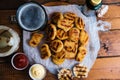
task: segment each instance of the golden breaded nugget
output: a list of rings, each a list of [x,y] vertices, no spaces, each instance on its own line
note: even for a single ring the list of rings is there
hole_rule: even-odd
[[[56,24],[58,21],[59,20],[60,20],[64,18],[62,13],[60,12],[54,12],[51,17],[52,21],[52,22]]]
[[[81,48],[80,46],[78,52],[76,56],[76,61],[80,61],[79,62],[83,61],[84,58],[87,52],[86,48],[82,46]]]
[[[40,49],[41,51],[41,58],[43,59],[47,59],[51,56],[51,52],[49,48],[48,44],[43,44]]]
[[[80,42],[82,45],[86,45],[88,42],[89,37],[88,36],[87,32],[85,30],[81,30],[80,35]]]
[[[58,20],[57,26],[59,27],[57,28],[60,28],[64,30],[66,32],[70,30],[74,25],[75,24],[71,24],[68,20],[64,19],[60,19],[62,20]]]
[[[60,52],[56,53],[53,55],[52,54],[52,59],[53,63],[57,64],[58,65],[62,64],[65,60],[65,50],[63,48]]]
[[[70,40],[65,40],[64,45],[64,47],[66,55],[65,57],[68,59],[72,59],[75,58],[77,52],[78,44]]]
[[[69,24],[73,24],[75,20],[75,19],[64,18]]]
[[[60,59],[65,58],[65,56],[66,54],[64,49],[61,50],[61,51],[54,54],[54,56]]]
[[[48,35],[51,40],[54,40],[56,36],[57,32],[56,27],[54,24],[49,24],[48,29]]]
[[[48,38],[47,37],[48,42],[48,46],[47,44],[43,44],[41,50],[41,54],[44,60],[45,59],[46,59],[50,57],[51,56],[52,56],[51,59],[54,64],[58,65],[62,64],[65,60],[66,59],[77,59],[75,60],[81,62],[84,58],[86,54],[87,51],[85,47],[88,41],[88,35],[84,29],[85,25],[85,24],[82,18],[78,17],[75,13],[70,12],[66,12],[63,14],[60,12],[55,12],[51,15],[51,19],[48,24],[47,32]],[[67,76],[67,77],[65,76],[58,79],[61,80],[71,80],[71,78]],[[78,47],[79,45],[79,49]]]
[[[29,44],[31,47],[35,47],[38,46],[38,45],[43,37],[43,34],[37,33],[33,33],[33,34],[29,42]]]
[[[81,30],[84,29],[85,25],[83,19],[79,17],[76,17],[75,20],[75,25],[77,28]]]
[[[65,20],[66,19],[69,23],[69,24],[74,23],[75,19],[76,16],[77,18],[77,15],[71,12],[67,12],[63,14]]]
[[[80,36],[80,32],[79,29],[75,28],[71,28],[69,32],[69,38],[73,41],[78,42]]]
[[[61,51],[63,48],[63,44],[61,40],[54,40],[50,43],[50,47],[52,51],[56,53]]]
[[[70,12],[67,12],[63,14],[64,17],[70,19],[76,19],[74,18],[78,16],[74,13]]]
[[[58,65],[62,64],[65,60],[65,58],[59,58],[53,55],[52,56],[52,60],[54,64]]]
[[[68,36],[67,32],[63,31],[65,30],[59,29],[57,31],[57,38],[61,40],[64,40],[68,38]]]

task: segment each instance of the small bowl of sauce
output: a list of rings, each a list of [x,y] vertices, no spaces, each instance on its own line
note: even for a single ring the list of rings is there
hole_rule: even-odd
[[[44,66],[40,64],[34,64],[30,67],[29,72],[29,74],[32,79],[35,80],[43,80],[45,78],[46,74],[46,70]]]
[[[13,56],[11,60],[12,66],[17,70],[23,70],[27,68],[29,63],[27,56],[23,53],[17,53],[14,55]]]

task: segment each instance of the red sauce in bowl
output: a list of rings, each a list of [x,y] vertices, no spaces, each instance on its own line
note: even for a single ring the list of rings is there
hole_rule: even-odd
[[[13,67],[17,69],[18,71],[20,69],[21,70],[25,69],[28,65],[28,59],[25,54],[21,53],[17,53],[19,54],[15,54],[13,57],[12,61]]]

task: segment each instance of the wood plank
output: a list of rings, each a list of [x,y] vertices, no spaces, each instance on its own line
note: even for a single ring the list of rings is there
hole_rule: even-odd
[[[120,57],[116,57],[112,58],[103,58],[97,59],[94,65],[89,73],[89,75],[87,79],[85,80],[120,80]]]
[[[0,80],[31,80],[28,74],[28,70],[27,69],[22,71],[15,70],[10,63],[10,60],[9,63],[4,63],[0,64],[0,69],[1,67],[0,72]]]
[[[8,10],[12,9],[16,9],[22,4],[28,1],[29,0],[0,0],[0,10],[4,10],[5,9],[7,10],[10,9]]]
[[[85,3],[85,0],[60,0],[58,1],[63,1],[68,2],[72,4],[80,4],[78,5],[83,4]],[[102,0],[103,4],[112,4],[115,3],[113,4],[118,3],[120,2],[120,0]],[[36,0],[38,1],[40,0]]]
[[[100,59],[97,59],[95,64],[90,72],[88,77],[87,80],[104,79],[105,80],[105,79],[112,79],[115,80],[115,79],[118,79],[119,80],[120,79],[119,73],[120,74],[120,57],[116,57],[116,58],[100,58]],[[21,72],[14,70],[13,69],[8,62],[7,64],[4,64],[4,65],[0,65],[0,68],[3,68],[0,70],[0,80],[21,80],[21,78],[25,80],[30,80],[30,78],[28,77],[28,75],[26,71],[25,73],[23,71],[20,71]],[[114,41],[115,40],[115,42],[116,44],[120,42],[116,42],[116,40],[115,39],[118,39],[118,41],[119,41],[118,37],[119,38],[119,31],[117,31],[117,33],[116,32],[113,32],[114,33],[114,35],[112,35],[112,32],[110,31],[111,33],[105,33],[105,34],[101,34],[105,40],[107,40],[107,38],[111,38],[111,37],[108,37],[109,35],[111,36],[111,35],[113,36],[116,36],[117,34],[118,38],[115,37],[112,37],[112,38],[115,38],[115,39],[112,39]],[[4,17],[6,17],[7,20],[7,18],[5,14],[7,14],[7,13],[3,14],[0,16],[1,19],[0,19],[0,24],[5,24],[5,25],[8,25],[10,23],[6,21],[3,21],[5,18]],[[49,74],[49,76],[46,78],[46,80],[56,80],[56,77],[51,74]],[[12,28],[13,27],[13,24],[10,24]],[[7,72],[10,71],[9,69],[11,69],[11,72]],[[4,17],[1,16],[5,15]],[[109,0],[109,1],[112,1],[112,0]],[[4,22],[4,23],[1,23],[1,22]],[[113,45],[113,46],[116,46],[116,45]],[[112,53],[114,53],[114,51]],[[4,72],[6,72],[5,74]],[[116,0],[113,1],[116,1]],[[17,26],[17,25],[14,25]],[[113,26],[113,27],[115,27]],[[107,35],[107,37],[106,36]],[[119,48],[117,50],[118,50]],[[118,9],[119,10],[119,9]],[[117,10],[116,11],[117,11]],[[1,14],[1,13],[0,13]],[[1,18],[2,17],[2,18]],[[108,19],[109,20],[109,19]],[[118,25],[118,24],[117,24]],[[111,41],[111,40],[110,40]],[[116,49],[115,49],[116,50]],[[120,51],[119,51],[120,52]],[[4,69],[3,69],[4,68]],[[6,76],[7,75],[7,76]]]
[[[101,18],[120,18],[120,4],[118,5],[108,5],[109,7],[108,12]]]
[[[10,63],[10,61],[7,62],[9,63],[0,63],[0,68],[3,68],[1,69],[0,70],[0,80],[32,80],[29,76],[28,72],[29,70],[30,65],[27,69],[21,71],[15,70]],[[44,80],[57,80],[57,76],[52,74],[48,72],[47,73],[47,74]],[[10,59],[9,58],[9,60],[10,60]]]
[[[111,30],[118,29],[120,29],[120,17],[118,18],[112,18],[102,19],[100,20],[106,21],[110,23],[111,23]]]
[[[94,65],[93,66],[93,67],[89,73],[88,78],[85,80],[104,80],[106,79],[109,80],[107,79],[112,80],[110,79],[114,80],[117,79],[119,80],[120,78],[119,73],[120,75],[120,57],[116,57],[112,58],[103,58],[97,59]],[[12,66],[10,65],[12,64],[6,63],[2,63],[4,64],[0,64],[0,65],[2,69],[0,69],[0,80],[14,80],[18,79],[16,80],[21,80],[21,78],[24,80],[31,80],[28,74],[28,70],[22,71],[20,71],[14,70]],[[47,75],[44,80],[57,80],[57,76],[52,74],[48,72]],[[7,77],[6,77],[2,75],[7,75]],[[78,80],[80,79],[76,79],[74,80]]]
[[[98,18],[104,21],[107,21],[111,23],[112,28],[110,29],[120,29],[120,25],[119,27],[120,24],[119,20],[120,22],[120,5],[109,5],[109,8],[107,13],[101,18]]]
[[[120,1],[120,0],[103,0],[103,3],[109,3],[107,4],[115,3],[119,3]]]
[[[102,32],[99,33],[100,37],[101,46],[98,56],[99,57],[113,56],[120,56],[120,30],[112,30],[114,31]]]
[[[16,10],[0,10],[0,24],[10,24],[10,16],[15,15],[16,14]]]
[[[26,2],[29,2],[31,0],[6,0],[8,1],[4,0],[1,0],[0,3],[0,10],[7,10],[16,9],[21,5]],[[85,2],[85,0],[33,0],[40,3],[41,4],[53,1],[63,1],[73,4],[84,4]],[[107,4],[105,3],[109,4],[113,3],[111,4],[115,3],[113,4],[118,3],[120,3],[120,0],[103,0],[103,3]],[[6,7],[6,5],[7,5],[7,6]]]
[[[12,28],[13,29],[18,32],[19,35],[22,36],[21,29],[18,25],[17,23],[11,23],[10,19],[10,15],[11,16],[16,14],[16,10],[0,10],[0,25],[5,25]]]

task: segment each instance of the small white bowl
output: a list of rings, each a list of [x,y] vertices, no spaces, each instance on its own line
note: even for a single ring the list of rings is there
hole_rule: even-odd
[[[34,80],[43,80],[45,78],[46,74],[46,70],[44,66],[40,64],[34,64],[30,67],[29,72],[29,76]]]
[[[16,51],[18,50],[20,41],[20,38],[17,32],[11,28],[3,25],[0,25],[0,30],[6,30],[12,35],[12,39],[10,43],[13,43],[11,45],[13,46],[10,48],[11,49],[5,52],[0,52],[0,57],[4,57],[8,56],[12,54]]]
[[[18,52],[20,53],[15,53],[12,58],[11,61],[12,66],[17,70],[23,70],[27,68],[29,64],[29,62],[27,57],[24,53]],[[13,61],[16,56],[19,55],[20,54],[24,55],[27,59],[27,65],[26,66],[22,68],[18,68],[15,66]]]

